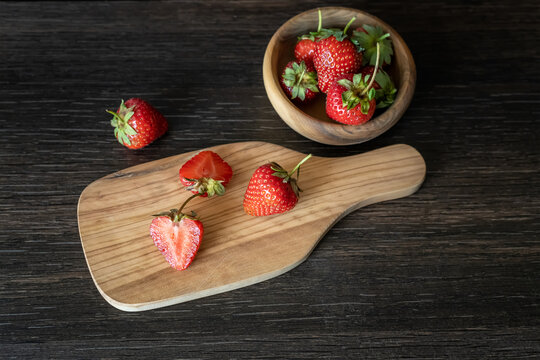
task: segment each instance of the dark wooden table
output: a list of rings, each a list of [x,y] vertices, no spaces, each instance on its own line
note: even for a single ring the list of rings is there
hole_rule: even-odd
[[[392,1],[299,2],[277,1],[136,2],[95,2],[0,3],[0,211],[0,358],[272,358],[306,359],[323,358],[540,358],[540,238],[539,136],[540,54],[539,6],[537,1],[418,1],[416,5]],[[280,277],[239,290],[147,312],[125,313],[111,307],[99,294],[88,272],[78,234],[76,208],[79,195],[91,181],[126,167],[203,147],[246,140],[262,140],[322,156],[346,156],[397,143],[414,145],[426,159],[428,171],[424,186],[413,196],[360,209],[344,218],[327,234],[306,262]],[[401,33],[415,57],[418,73],[417,91],[409,110],[393,129],[368,143],[344,147],[321,145],[296,134],[280,120],[266,97],[261,72],[264,49],[274,31],[292,15],[320,5],[340,5],[361,8],[385,20]],[[147,99],[168,117],[171,129],[165,137],[141,151],[128,151],[115,141],[106,111],[133,95]]]

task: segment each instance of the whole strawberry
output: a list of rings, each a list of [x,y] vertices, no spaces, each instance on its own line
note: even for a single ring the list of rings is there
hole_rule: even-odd
[[[347,25],[343,31],[336,29],[324,29],[320,31],[322,35],[317,44],[317,48],[313,60],[318,76],[318,88],[326,94],[330,86],[339,75],[350,73],[355,73],[359,71],[362,63],[362,54],[356,46],[347,38],[346,31],[355,19],[354,17]]]
[[[311,32],[307,34],[300,36],[294,50],[295,57],[299,62],[304,61],[308,65],[313,64],[313,59],[317,46],[316,41],[318,41],[322,27],[322,14],[319,8],[318,13],[319,20],[317,32]]]
[[[295,47],[294,52],[295,57],[299,62],[302,61],[309,65],[313,65],[313,59],[316,49],[317,45],[314,38],[307,37],[303,38],[301,37]]]
[[[194,193],[204,197],[216,195],[223,195],[226,187],[232,177],[233,173],[232,169],[229,164],[222,159],[217,153],[210,151],[202,151],[194,156],[183,165],[179,171],[179,174],[181,183]]]
[[[383,70],[379,68],[375,75],[374,81],[372,87],[376,90],[375,94],[376,104],[377,109],[384,108],[390,106],[394,102],[397,91],[396,87],[388,74]],[[367,66],[362,69],[361,73],[364,77],[367,75],[372,76],[375,70],[374,66]]]
[[[283,72],[280,80],[281,86],[288,97],[293,100],[300,103],[304,102],[308,102],[314,99],[316,95],[319,91],[317,87],[317,74],[314,69],[313,65],[308,65],[303,61],[299,62],[291,61],[286,66]]]
[[[370,120],[376,108],[375,91],[367,82],[370,76],[362,76],[362,74],[347,74],[339,77],[330,88],[327,95],[326,108],[327,115],[334,120],[347,125],[360,125]]]
[[[167,121],[163,115],[144,100],[137,98],[131,98],[125,102],[122,100],[121,104],[116,113],[107,109],[107,112],[113,115],[111,125],[115,128],[114,133],[119,143],[131,149],[138,149],[148,145],[160,137],[167,131],[168,127]]]
[[[393,53],[392,41],[389,38],[390,34],[385,32],[380,26],[373,26],[365,24],[354,31],[351,40],[356,46],[364,49],[363,61],[363,65],[374,65],[377,61],[377,43],[379,47],[380,57],[380,62],[384,66],[390,64]]]
[[[297,203],[300,190],[297,184],[300,166],[311,157],[311,154],[298,163],[294,169],[289,173],[276,163],[272,162],[261,166],[255,171],[251,178],[244,196],[243,206],[246,213],[253,216],[264,216],[283,213],[294,208]],[[296,178],[291,177],[297,172]]]
[[[191,264],[200,246],[204,231],[202,222],[193,216],[182,214],[182,208],[197,195],[192,195],[182,206],[180,210],[172,209],[168,212],[157,214],[150,226],[150,234],[155,244],[170,265],[177,270],[184,270]]]

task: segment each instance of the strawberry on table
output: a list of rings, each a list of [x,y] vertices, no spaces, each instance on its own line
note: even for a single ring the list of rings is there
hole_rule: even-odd
[[[204,231],[202,222],[193,216],[183,214],[182,210],[189,201],[197,195],[193,195],[185,202],[179,210],[173,208],[168,212],[157,214],[150,226],[150,234],[155,244],[170,265],[177,270],[184,270],[191,264],[200,246]]]
[[[352,18],[343,30],[335,29],[322,29],[320,38],[317,43],[317,48],[313,60],[318,76],[318,88],[326,94],[330,86],[339,75],[350,73],[355,73],[359,71],[362,63],[362,54],[357,46],[350,41],[346,33],[355,18]]]
[[[217,153],[210,151],[202,151],[185,163],[179,171],[179,174],[181,183],[194,193],[204,197],[216,195],[223,195],[226,187],[232,177],[233,173],[232,169],[229,164],[222,159]]]
[[[351,40],[356,46],[364,49],[363,60],[363,65],[375,65],[377,58],[377,44],[379,44],[380,58],[381,58],[380,63],[385,66],[390,64],[393,53],[393,49],[392,42],[389,38],[390,34],[385,32],[380,26],[373,26],[365,24],[354,31]]]
[[[376,109],[384,108],[390,106],[394,102],[397,90],[393,82],[388,74],[383,70],[379,68],[377,72],[372,86],[376,90],[375,94],[376,104],[377,102]],[[364,76],[369,75],[373,75],[374,71],[374,66],[367,66],[362,69],[361,74]]]
[[[316,95],[319,91],[317,87],[317,74],[312,64],[307,64],[303,61],[299,62],[291,61],[286,66],[282,74],[280,84],[289,99],[296,101],[297,103],[308,102],[314,99]]]
[[[276,163],[274,162],[260,166],[254,173],[251,178],[244,196],[243,206],[246,213],[253,216],[264,216],[283,213],[292,209],[297,203],[300,190],[297,184],[300,168],[301,165],[311,157],[311,153],[297,164],[295,168],[289,173]],[[292,177],[296,171],[296,178]]]
[[[138,149],[148,145],[163,135],[168,130],[168,123],[164,116],[147,102],[138,98],[131,98],[125,102],[122,100],[121,104],[116,113],[107,109],[107,112],[113,115],[111,125],[115,128],[114,133],[119,143],[131,149]]]

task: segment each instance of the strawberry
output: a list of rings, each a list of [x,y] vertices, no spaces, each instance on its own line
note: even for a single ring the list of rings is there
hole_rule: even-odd
[[[163,115],[144,100],[137,98],[131,98],[124,103],[123,99],[117,113],[109,110],[106,111],[114,116],[110,124],[115,128],[114,133],[118,141],[123,145],[131,149],[138,149],[148,145],[160,137],[167,131],[168,127],[167,121]]]
[[[276,163],[268,163],[257,168],[251,178],[244,196],[243,206],[246,213],[253,216],[264,216],[283,213],[294,208],[298,201],[298,197],[300,190],[297,184],[300,166],[312,156],[310,154],[297,164],[295,168],[289,173]],[[292,177],[296,171],[296,178]]]
[[[306,65],[305,61],[297,62],[291,61],[286,66],[283,72],[280,80],[281,86],[289,98],[299,103],[308,102],[314,99],[318,91],[317,84],[317,75],[314,68],[311,64]]]
[[[349,125],[359,125],[365,123],[372,117],[376,107],[375,91],[367,82],[370,76],[362,76],[362,74],[347,74],[339,77],[332,85],[329,90],[327,95],[326,108],[327,115],[331,118],[341,123]]]
[[[365,24],[354,31],[351,40],[356,46],[364,49],[363,61],[363,65],[375,65],[377,58],[377,43],[380,47],[380,56],[383,67],[391,63],[391,58],[393,54],[393,49],[391,40],[388,38],[390,34],[385,32],[380,26],[373,26]]]
[[[375,74],[375,78],[372,87],[376,90],[375,97],[377,105],[376,106],[377,109],[388,107],[394,102],[397,90],[389,75],[383,70],[379,68],[377,73]],[[369,75],[373,75],[374,70],[374,66],[367,66],[362,69],[361,74],[364,76]]]
[[[184,270],[191,264],[199,248],[204,232],[202,222],[194,217],[186,215],[181,212],[183,207],[196,195],[192,195],[182,206],[180,210],[172,209],[168,212],[157,214],[150,226],[150,234],[155,244],[160,251],[171,266],[177,270]]]
[[[317,46],[313,60],[319,78],[318,87],[322,92],[327,93],[330,86],[339,75],[350,73],[355,73],[359,71],[362,63],[362,55],[354,44],[347,38],[346,31],[355,19],[354,17],[347,25],[343,31],[336,29],[322,29],[320,39],[317,43]]]
[[[306,64],[311,65],[313,64],[313,58],[317,45],[315,41],[309,38],[300,38],[299,42],[296,45],[294,51],[295,58],[299,61],[304,61]]]
[[[315,43],[319,38],[322,26],[322,14],[319,8],[318,13],[319,20],[317,32],[311,32],[307,34],[300,36],[294,50],[295,57],[299,62],[304,61],[308,65],[313,64],[313,59],[317,44]]]
[[[194,193],[204,197],[216,195],[223,195],[225,191],[225,187],[229,182],[232,177],[233,173],[232,169],[229,164],[222,159],[219,155],[211,151],[202,151],[185,163],[179,171],[179,174],[181,183]]]

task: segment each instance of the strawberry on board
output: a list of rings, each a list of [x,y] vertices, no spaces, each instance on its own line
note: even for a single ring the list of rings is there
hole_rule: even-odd
[[[377,58],[377,44],[379,44],[380,50],[380,63],[385,66],[390,64],[393,53],[393,49],[392,42],[389,38],[390,34],[385,32],[380,26],[373,26],[365,24],[354,31],[351,40],[356,46],[364,49],[363,60],[363,65],[375,65]]]
[[[232,169],[229,164],[222,159],[217,153],[210,151],[202,151],[194,156],[183,165],[179,171],[179,174],[181,183],[194,193],[204,197],[216,195],[223,195],[225,192],[225,187],[229,182],[232,177],[233,173]]]
[[[114,133],[119,143],[131,149],[138,149],[148,145],[163,135],[168,130],[168,123],[164,116],[147,102],[138,98],[131,98],[125,102],[122,100],[121,104],[116,113],[107,109],[107,112],[113,115],[111,125],[115,128]]]
[[[397,90],[393,82],[388,74],[383,70],[379,68],[377,72],[372,86],[376,90],[375,94],[376,104],[376,109],[385,108],[389,106],[394,102]],[[364,76],[369,75],[373,75],[374,71],[374,66],[367,66],[362,69],[361,74]]]
[[[317,46],[313,60],[318,76],[318,88],[326,94],[330,86],[339,75],[350,73],[355,73],[359,71],[362,63],[362,54],[357,46],[350,41],[346,33],[355,18],[352,18],[343,30],[337,29],[323,29],[320,31],[321,35],[317,43]]]
[[[264,216],[283,213],[292,209],[297,203],[300,190],[297,184],[300,168],[301,165],[311,157],[311,154],[300,161],[292,171],[288,172],[275,162],[265,164],[256,169],[250,180],[244,196],[243,206],[246,213],[253,216]],[[296,178],[292,177],[296,171]]]
[[[304,61],[308,65],[313,64],[313,59],[317,44],[315,43],[319,38],[322,27],[322,14],[319,8],[318,13],[319,20],[317,32],[311,32],[307,34],[300,36],[294,50],[295,57],[299,62]]]
[[[316,95],[319,91],[317,87],[317,74],[313,65],[307,64],[303,61],[297,62],[291,61],[286,66],[282,74],[280,84],[289,99],[293,100],[298,103],[308,102],[314,99]]]
[[[363,76],[362,74],[347,74],[341,76],[330,88],[327,95],[326,108],[327,115],[334,120],[347,125],[359,125],[368,121],[372,117],[376,107],[375,90],[368,82],[370,75]]]
[[[168,212],[157,214],[150,226],[150,234],[155,244],[170,265],[177,270],[184,270],[191,264],[200,246],[204,231],[202,222],[193,216],[186,215],[181,212],[184,206],[196,195],[192,195],[182,206],[179,210],[173,208]]]

